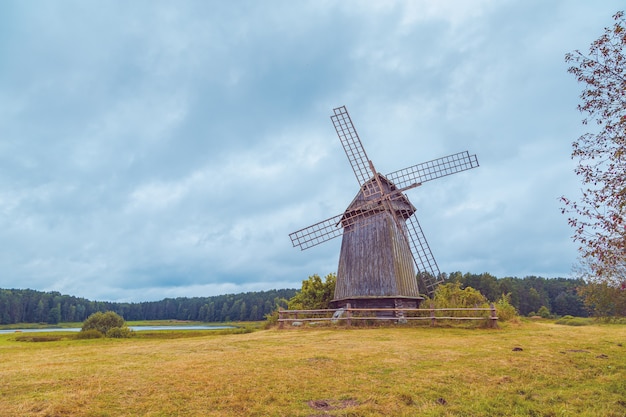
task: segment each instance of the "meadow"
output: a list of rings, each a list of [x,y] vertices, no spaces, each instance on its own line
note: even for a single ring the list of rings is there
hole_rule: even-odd
[[[70,333],[38,334],[42,341],[34,342],[18,333],[0,335],[0,415],[7,416],[449,416],[626,416],[626,325],[594,324],[580,327],[559,325],[549,321],[503,323],[500,329],[407,327],[353,328],[349,329],[321,328],[274,329],[235,333],[208,331],[150,332],[128,339],[75,340]]]

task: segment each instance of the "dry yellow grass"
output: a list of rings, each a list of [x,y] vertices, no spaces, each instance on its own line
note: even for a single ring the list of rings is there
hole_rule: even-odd
[[[16,335],[0,335],[0,416],[410,416],[575,416],[626,416],[626,326],[599,325],[579,327],[560,326],[547,323],[526,323],[497,330],[420,328],[325,329],[270,330],[238,335],[204,335],[190,338],[166,339],[67,340],[35,343],[15,341]]]

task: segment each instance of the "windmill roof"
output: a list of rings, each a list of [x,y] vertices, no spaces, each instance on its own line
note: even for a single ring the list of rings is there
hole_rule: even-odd
[[[396,215],[406,218],[410,217],[415,211],[415,208],[404,194],[400,192],[396,192],[397,188],[394,183],[381,174],[376,174],[383,189],[381,193],[378,189],[378,185],[374,185],[376,192],[366,195],[365,190],[372,189],[372,184],[376,183],[376,177],[372,178],[363,185],[344,213],[342,220],[361,215],[374,214],[385,210],[384,196],[388,196],[392,208]]]

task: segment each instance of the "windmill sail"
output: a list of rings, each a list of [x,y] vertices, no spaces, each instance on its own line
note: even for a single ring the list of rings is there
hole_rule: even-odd
[[[376,182],[368,182],[374,176],[375,172],[367,155],[360,139],[345,106],[334,109],[334,114],[331,118],[336,131],[342,145],[359,184],[362,188],[366,184],[368,184],[364,191],[365,195],[370,195],[380,191]]]
[[[294,247],[298,247],[302,250],[315,246],[342,235],[344,230],[340,226],[343,214],[339,214],[310,226],[299,230],[290,234],[290,238]]]
[[[440,271],[418,221],[414,215],[407,219],[407,233],[410,247],[417,269],[418,278],[421,282],[426,293],[432,297],[436,286],[442,281]]]
[[[447,156],[399,170],[386,175],[385,177],[391,181],[399,188],[407,187],[413,184],[419,184],[456,173],[475,168],[479,166],[476,155],[471,155],[467,151]]]

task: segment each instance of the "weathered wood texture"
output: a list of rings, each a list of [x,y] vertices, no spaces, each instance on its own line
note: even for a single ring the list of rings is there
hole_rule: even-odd
[[[405,220],[413,214],[415,209],[404,195],[398,193],[398,198],[388,201],[376,201],[380,194],[365,197],[361,189],[344,214],[345,219],[359,216],[357,221],[345,226],[340,255],[335,292],[335,300],[359,297],[420,297],[412,256],[405,231]],[[396,187],[379,174],[383,187],[393,191]]]
[[[279,309],[279,328],[284,328],[284,323],[291,323],[295,325],[301,325],[308,322],[331,322],[335,324],[342,322],[349,326],[354,321],[388,321],[402,323],[406,323],[410,321],[430,321],[431,326],[435,326],[437,321],[469,321],[482,320],[487,322],[488,327],[498,328],[496,306],[492,303],[489,308],[442,308],[438,309],[432,308],[423,309],[410,307],[380,308],[357,308],[349,303],[340,309],[310,310],[285,310]],[[358,299],[359,303],[366,299]]]
[[[348,308],[365,309],[371,309],[381,311],[383,315],[388,314],[384,310],[394,310],[406,308],[413,309],[418,309],[424,297],[380,296],[374,296],[368,297],[358,296],[339,299],[334,299],[329,306],[334,309]]]

